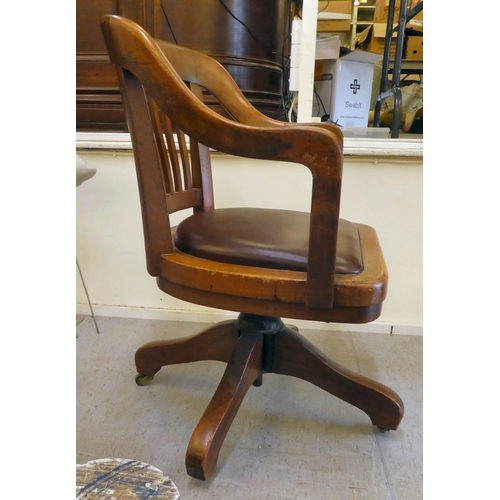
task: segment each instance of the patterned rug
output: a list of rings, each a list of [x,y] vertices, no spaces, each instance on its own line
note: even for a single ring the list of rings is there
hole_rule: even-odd
[[[148,464],[128,459],[102,459],[90,461],[82,465],[76,464],[76,499],[101,500],[177,500],[180,495],[175,485],[171,479],[164,476],[162,471]]]

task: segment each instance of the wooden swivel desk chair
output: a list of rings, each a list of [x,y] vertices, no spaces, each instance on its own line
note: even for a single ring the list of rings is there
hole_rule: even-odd
[[[222,65],[204,54],[154,39],[130,19],[105,15],[101,24],[111,61],[116,66],[134,152],[140,195],[148,272],[165,293],[195,304],[240,312],[236,321],[224,321],[190,338],[146,343],[135,352],[138,385],[149,383],[162,366],[205,360],[218,360],[228,363],[223,378],[192,436],[187,449],[186,463],[188,475],[204,480],[214,472],[222,443],[249,387],[262,385],[263,373],[275,373],[304,379],[364,411],[380,430],[397,429],[403,415],[403,403],[397,394],[386,386],[349,371],[324,355],[294,329],[286,327],[279,317],[346,323],[367,323],[379,317],[387,286],[387,271],[376,233],[371,227],[339,219],[343,155],[343,139],[340,130],[332,124],[304,124],[277,122],[252,108]],[[310,169],[313,178],[311,213],[250,208],[214,209],[209,147],[235,156],[300,163]],[[201,87],[212,92],[233,119],[224,117],[203,104]],[[169,214],[190,207],[194,213],[175,227],[170,227]],[[190,138],[188,149],[184,133]]]

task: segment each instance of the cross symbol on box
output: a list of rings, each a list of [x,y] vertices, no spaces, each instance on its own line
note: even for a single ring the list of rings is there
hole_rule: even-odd
[[[357,79],[354,79],[354,82],[350,85],[350,89],[354,90],[353,91],[353,94],[357,94],[357,90],[360,90],[360,83],[359,85]]]

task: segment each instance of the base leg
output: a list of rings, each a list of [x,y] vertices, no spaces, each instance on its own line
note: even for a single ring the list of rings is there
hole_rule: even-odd
[[[219,385],[212,399],[194,431],[188,446],[186,457],[186,463],[187,473],[194,478],[205,480],[212,474],[215,469],[220,449],[241,404],[249,388],[261,373],[262,334],[242,333],[237,342],[234,351]]]
[[[404,408],[402,400],[393,390],[382,384],[348,370],[326,356],[305,338],[288,327],[275,335],[274,356],[272,371],[274,373],[296,377],[307,381],[317,386],[364,411],[370,418],[373,424],[383,430],[396,430],[403,416]]]
[[[156,372],[160,370],[162,366],[206,360],[214,360],[228,362],[238,339],[238,332],[234,321],[224,321],[190,337],[161,341],[150,342],[142,346],[136,351],[135,358],[136,369],[139,374],[136,380],[139,385],[143,385],[151,380]]]

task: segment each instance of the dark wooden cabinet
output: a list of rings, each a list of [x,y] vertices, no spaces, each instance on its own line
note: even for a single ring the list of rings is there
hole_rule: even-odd
[[[292,0],[80,0],[76,0],[76,130],[126,131],[125,119],[115,71],[108,58],[100,26],[100,19],[105,14],[116,14],[134,20],[155,37],[201,51],[216,58],[225,66],[252,104],[265,114],[279,118],[284,88],[287,80],[286,63],[290,45],[291,18]],[[222,112],[207,94],[205,102]]]
[[[76,0],[76,130],[110,130],[125,131],[126,127],[124,113],[118,86],[116,71],[109,61],[100,25],[100,18],[106,14],[113,14],[122,15],[131,19],[150,31],[152,25],[151,20],[151,0]]]

